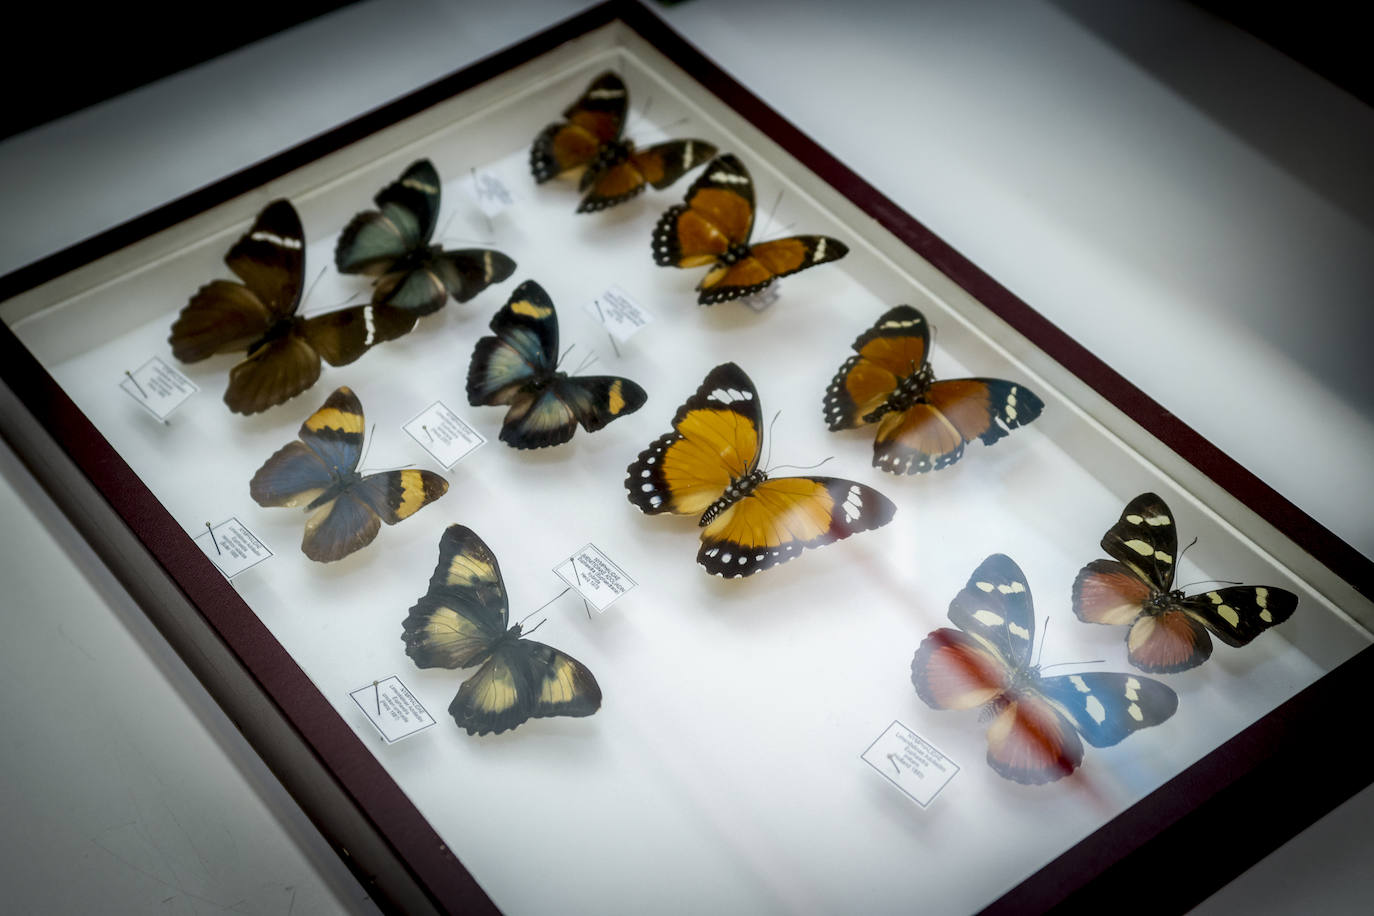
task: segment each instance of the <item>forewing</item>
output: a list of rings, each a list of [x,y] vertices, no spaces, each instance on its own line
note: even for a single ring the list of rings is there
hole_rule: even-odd
[[[832,431],[859,426],[870,421],[868,417],[885,403],[903,378],[913,375],[926,364],[929,346],[929,325],[919,311],[912,306],[896,306],[882,315],[874,326],[863,333],[852,343],[857,355],[849,358],[833,378],[823,402],[823,410],[828,426]]]
[[[295,313],[303,288],[304,262],[304,244],[303,231],[297,211],[286,199],[279,199],[270,203],[258,216],[248,233],[239,239],[225,257],[226,264],[242,280],[274,317],[282,317]]]
[[[334,256],[336,267],[341,273],[379,276],[387,272],[394,263],[408,254],[412,246],[396,223],[380,212],[370,210],[357,213],[344,228],[336,245]]]
[[[341,387],[329,395],[324,405],[305,421],[298,432],[299,438],[315,452],[325,466],[338,476],[354,471],[361,457],[365,431],[365,420],[359,399],[348,387]]]
[[[313,347],[293,329],[288,333],[260,346],[231,369],[224,400],[232,411],[245,415],[257,413],[282,403],[310,388],[318,380],[320,373],[320,357]]]
[[[641,386],[626,378],[611,376],[575,376],[556,379],[550,386],[555,396],[566,404],[583,428],[589,432],[597,431],[614,420],[637,411],[647,401],[647,394]]]
[[[1018,565],[1006,555],[994,554],[985,559],[975,570],[964,587],[951,602],[948,616],[958,627],[1002,657],[1014,669],[1026,668],[1030,663],[1035,623],[1032,597],[1024,575]]]
[[[558,326],[554,306],[544,290],[534,281],[526,281],[517,288],[510,299],[493,318],[490,326],[497,336],[480,338],[470,363],[467,384],[469,403],[474,405],[514,403],[527,383],[549,377],[553,372],[557,356]]]
[[[1036,688],[1069,718],[1083,738],[1096,747],[1113,746],[1135,731],[1160,724],[1174,714],[1179,700],[1173,690],[1157,680],[1131,674],[1108,672],[1089,673],[1064,675],[1040,679]]]
[[[706,162],[716,155],[717,149],[712,145],[696,139],[688,139],[662,143],[635,151],[630,155],[630,160],[646,181],[657,189],[663,189],[674,183],[687,172]]]
[[[466,249],[451,251],[443,251],[435,255],[430,265],[432,272],[437,275],[449,294],[458,302],[466,302],[491,285],[505,280],[511,276],[516,266],[514,261],[502,252],[490,249]]]
[[[662,266],[693,267],[712,263],[734,244],[743,244],[749,238],[754,216],[754,193],[751,178],[737,158],[728,154],[712,160],[688,191],[685,204],[670,208],[660,219],[654,230],[652,246],[656,263]]]
[[[242,284],[225,280],[216,280],[200,288],[181,311],[171,329],[169,340],[175,357],[184,362],[195,362],[219,353],[242,351],[262,336],[275,320],[273,314],[252,291]]]
[[[1155,494],[1147,492],[1136,497],[1128,503],[1117,523],[1104,536],[1100,545],[1109,555],[1127,566],[1156,591],[1164,592],[1171,591],[1177,554],[1177,534],[1172,514],[1162,499]]]
[[[427,592],[411,610],[403,625],[403,636],[407,653],[419,667],[463,668],[476,663],[505,632],[508,611],[506,595],[496,559],[485,543],[471,530],[461,525],[451,525],[441,538],[438,561]]]
[[[609,70],[597,77],[580,98],[564,112],[565,122],[550,124],[537,136],[531,150],[531,170],[537,182],[542,183],[556,177],[585,167],[594,159],[602,145],[619,137],[623,126],[628,103],[628,94],[622,80]]]
[[[437,171],[428,159],[421,159],[410,165],[399,180],[382,189],[374,199],[383,214],[397,227],[408,251],[428,244],[437,223],[441,199],[441,185]]]
[[[1181,609],[1202,623],[1229,646],[1238,647],[1246,645],[1262,632],[1287,620],[1296,608],[1297,596],[1287,590],[1266,586],[1234,586],[1206,592],[1184,599],[1180,604]]]
[[[366,305],[341,309],[304,320],[301,324],[301,334],[318,353],[331,365],[340,366],[351,363],[377,344],[396,339],[410,332],[414,327],[418,316],[415,312],[387,306]]]
[[[395,524],[407,518],[445,494],[449,487],[447,480],[433,472],[416,469],[406,469],[379,473],[366,476],[351,489],[355,498],[366,505],[379,517],[388,524]]]

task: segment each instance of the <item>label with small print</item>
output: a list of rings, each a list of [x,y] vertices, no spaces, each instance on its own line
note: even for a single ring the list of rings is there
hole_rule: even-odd
[[[631,336],[653,320],[652,316],[629,296],[624,290],[617,286],[611,286],[605,292],[584,306],[584,310],[606,328],[613,338],[624,344]]]
[[[159,358],[154,356],[134,372],[126,371],[118,386],[158,419],[164,421],[180,405],[199,390],[191,380]]]
[[[604,612],[614,601],[638,584],[596,547],[589,543],[577,551],[553,570],[563,581],[578,591],[580,595],[600,612]]]
[[[494,217],[515,203],[515,196],[506,183],[495,172],[488,170],[472,169],[464,183],[469,196],[487,217]]]
[[[197,544],[227,578],[232,578],[245,570],[273,556],[272,552],[236,518],[232,518],[213,526],[207,524],[205,529],[193,539]]]
[[[403,425],[402,429],[443,466],[447,469],[453,466],[487,441],[484,437],[442,402],[436,401],[415,417]]]
[[[435,720],[395,675],[374,682],[349,693],[350,697],[373,725],[387,744],[393,744],[435,724]]]
[[[739,298],[740,302],[757,312],[762,312],[774,304],[780,297],[780,280],[774,279],[763,289],[755,293]]]
[[[911,799],[924,808],[928,806],[960,769],[949,757],[908,728],[895,720],[860,757]]]

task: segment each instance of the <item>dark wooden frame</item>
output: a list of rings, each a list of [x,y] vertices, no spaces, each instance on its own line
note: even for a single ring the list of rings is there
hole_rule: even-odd
[[[406,911],[495,911],[495,907],[364,745],[171,516],[12,332],[3,326],[0,336],[0,430],[375,896],[383,905]],[[268,160],[0,278],[0,302],[231,199],[615,20],[624,23],[969,293],[1189,463],[1306,550],[1366,597],[1374,596],[1374,564],[1195,432],[865,182],[633,0],[610,1]],[[1346,719],[1345,700],[1374,678],[1374,648],[1368,648],[1313,684],[1089,836],[989,906],[990,914],[1130,905],[1166,912],[1185,911],[1374,779]]]

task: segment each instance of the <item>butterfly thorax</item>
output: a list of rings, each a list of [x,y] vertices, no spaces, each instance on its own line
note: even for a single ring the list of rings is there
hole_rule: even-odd
[[[1038,665],[1014,669],[1010,679],[1001,692],[984,706],[980,715],[980,720],[989,721],[1000,714],[1022,694],[1034,689],[1040,678]]]
[[[1182,590],[1160,591],[1152,589],[1151,596],[1141,603],[1143,616],[1159,616],[1183,601],[1185,596]]]
[[[613,140],[602,145],[595,158],[588,166],[589,171],[596,173],[609,169],[627,160],[633,152],[634,148],[633,143],[627,140]]]
[[[722,512],[736,502],[750,494],[753,490],[767,479],[765,471],[758,469],[740,478],[732,478],[731,482],[722,495],[705,510],[699,522],[699,526],[703,527],[707,525]]]
[[[726,266],[732,266],[752,256],[751,247],[746,244],[734,244],[717,257],[718,264]]]
[[[536,375],[524,384],[524,389],[531,393],[538,393],[543,391],[556,383],[560,380],[567,378],[567,373],[562,371],[557,371],[544,375]]]
[[[276,320],[260,338],[252,343],[248,348],[247,353],[250,357],[262,348],[290,335],[301,321],[297,316],[287,315]]]
[[[904,411],[915,404],[922,402],[934,379],[933,373],[929,365],[925,363],[919,370],[908,376],[904,377],[882,405],[863,418],[865,422],[875,422],[885,414]]]
[[[363,476],[356,471],[339,472],[334,482],[328,487],[306,507],[306,511],[312,511],[326,504],[335,499],[347,489],[359,483]]]

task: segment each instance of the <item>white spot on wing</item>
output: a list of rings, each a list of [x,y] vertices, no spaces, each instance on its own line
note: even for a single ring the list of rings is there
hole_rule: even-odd
[[[366,333],[364,345],[369,347],[372,346],[376,338],[376,331],[372,306],[366,306],[363,311],[363,315],[366,329]]]
[[[302,241],[299,239],[283,237],[265,230],[256,230],[250,234],[250,238],[255,241],[264,241],[282,247],[294,250],[298,250],[302,248]]]
[[[1002,625],[1005,619],[991,610],[981,609],[974,612],[972,616],[979,622],[987,626],[993,627]]]

